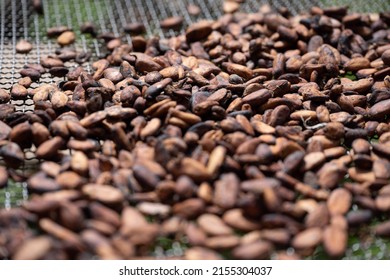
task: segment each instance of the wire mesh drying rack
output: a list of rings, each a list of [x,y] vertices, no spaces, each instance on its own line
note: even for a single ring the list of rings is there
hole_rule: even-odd
[[[95,23],[98,28],[98,32],[113,32],[115,36],[123,35],[123,26],[127,23],[141,22],[145,25],[146,36],[158,36],[162,38],[173,36],[181,32],[190,24],[200,19],[214,19],[223,15],[222,6],[223,0],[114,0],[110,1],[100,0],[42,0],[43,8],[43,14],[39,14],[34,11],[30,0],[0,0],[0,88],[9,90],[20,77],[19,70],[27,63],[40,63],[41,58],[54,53],[57,46],[56,42],[46,36],[46,30],[50,27],[64,25],[74,29],[78,39],[74,45],[77,51],[90,51],[92,55],[91,61],[104,55],[104,46],[99,40],[88,35],[80,33],[79,26],[86,21]],[[354,1],[348,0],[247,0],[240,6],[240,11],[249,13],[258,11],[263,4],[269,4],[272,8],[287,7],[293,15],[306,10],[313,6],[324,7],[338,5],[349,5],[352,11],[367,12],[377,12],[389,9],[389,0],[378,0],[372,1],[360,0]],[[10,181],[8,186],[0,191],[0,208],[10,208],[18,205],[28,198],[27,184]],[[182,15],[185,22],[181,30],[163,30],[158,22],[166,17]],[[38,163],[31,151],[25,151],[26,162],[20,170],[24,175],[37,169]],[[33,43],[33,50],[28,54],[17,54],[15,47],[18,39],[25,39]],[[29,99],[24,101],[12,101],[16,106],[16,110],[26,113],[33,110],[33,101]],[[38,83],[32,83],[32,88],[39,86],[39,83],[56,83],[61,79],[51,77],[48,73],[43,75]],[[191,16],[186,9],[189,4],[196,4],[201,10],[199,16]],[[82,66],[88,71],[93,70],[89,61]],[[131,35],[124,35],[123,40],[131,44]],[[75,63],[65,63],[69,68],[76,67]]]

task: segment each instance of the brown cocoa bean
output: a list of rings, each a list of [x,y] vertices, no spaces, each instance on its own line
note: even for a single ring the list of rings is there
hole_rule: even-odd
[[[331,215],[336,215],[340,214],[343,215],[347,213],[351,206],[352,202],[352,197],[349,191],[348,191],[344,189],[340,188],[332,191],[327,202],[327,204],[329,211]]]
[[[348,235],[346,231],[337,227],[333,226],[329,226],[324,230],[323,237],[323,243],[325,250],[329,256],[334,257],[339,257],[344,255],[347,247]]]
[[[201,247],[193,247],[185,251],[185,259],[190,260],[219,260],[223,258],[219,255],[219,254],[214,251],[213,250]]]
[[[24,154],[19,145],[15,143],[11,142],[9,142],[0,148],[0,154],[3,158],[7,166],[11,167],[12,168],[16,168],[20,166],[24,160]]]
[[[27,54],[31,51],[33,47],[31,43],[26,40],[21,40],[19,41],[18,41],[15,47],[16,51],[19,53],[23,54]]]
[[[52,247],[53,243],[51,239],[47,236],[39,236],[41,237],[36,237],[26,240],[19,246],[17,250],[14,254],[12,258],[15,260],[34,260],[43,259],[44,257]]]
[[[294,248],[299,249],[304,249],[313,248],[321,243],[321,242],[323,238],[323,234],[321,229],[317,227],[312,227],[314,228],[307,229],[303,231],[296,235],[292,241],[292,244]]]
[[[145,27],[143,23],[139,22],[133,22],[135,23],[130,23],[126,24],[123,28],[125,32],[135,34],[140,34],[144,32],[145,32]]]
[[[117,204],[123,202],[124,198],[124,197],[120,190],[108,185],[88,184],[87,184],[82,187],[82,192],[92,200],[95,200],[103,203],[110,204]]]
[[[390,222],[388,221],[386,221],[381,223],[377,225],[376,225],[374,230],[376,235],[381,236],[388,237],[390,234]]]
[[[1,166],[0,167],[0,188],[2,188],[6,186],[8,181],[8,173],[5,167]]]
[[[15,84],[11,89],[11,97],[16,100],[25,99],[27,98],[28,94],[28,93],[27,89],[23,86],[19,84]]]
[[[241,259],[268,259],[270,254],[272,250],[272,246],[270,242],[260,240],[252,243],[241,245],[237,247],[232,251],[232,256],[233,254],[234,258]]]
[[[212,32],[212,28],[211,27],[210,22],[206,21],[201,21],[194,24],[187,28],[186,32],[186,36],[187,42],[190,42],[199,41],[205,38]]]
[[[77,248],[77,249],[82,250],[84,247],[78,235],[71,231],[61,226],[47,218],[44,218],[39,221],[39,225],[43,231],[47,232],[48,233],[61,240],[68,242]]]
[[[181,16],[174,16],[165,19],[161,21],[160,22],[160,26],[165,29],[171,29],[177,28],[181,26],[183,22],[183,17]]]
[[[215,215],[209,214],[204,214],[200,216],[199,216],[197,220],[198,225],[207,233],[211,235],[228,235],[232,234],[232,229],[224,223],[222,219]]]
[[[57,39],[57,43],[62,46],[69,45],[75,42],[76,37],[74,33],[75,32],[69,31],[64,31]]]

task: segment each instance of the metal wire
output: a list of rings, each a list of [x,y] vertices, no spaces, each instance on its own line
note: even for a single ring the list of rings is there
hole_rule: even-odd
[[[212,10],[213,14],[213,18],[218,17],[220,17],[222,14],[221,10],[217,3],[218,2],[216,2],[212,0],[207,0],[206,6],[211,8],[210,9]],[[206,3],[206,0],[205,1]]]
[[[151,16],[158,33],[161,38],[165,38],[165,37],[164,33],[160,27],[157,13],[155,9],[155,5],[150,0],[146,0],[146,4]],[[137,6],[140,10],[142,15],[145,15],[145,16],[142,20],[142,22],[146,23],[146,16],[144,9],[145,8],[141,5],[139,5],[139,0],[137,0]]]
[[[13,74],[15,71],[16,53],[16,5],[15,1],[12,1],[12,70],[11,70]],[[11,83],[14,84],[14,75],[12,75]]]
[[[5,11],[4,7],[5,5],[4,1],[1,1],[1,25],[0,30],[1,28],[0,34],[1,38],[0,45],[1,43],[0,50],[0,71],[2,74],[3,59],[4,55],[4,44],[5,20]]]
[[[50,25],[49,20],[48,4],[47,4],[46,0],[42,0],[42,2],[44,10],[44,22],[46,30],[47,30],[54,25]],[[47,44],[44,44],[46,48],[46,53],[53,53],[53,49],[51,40],[49,40],[48,39]],[[57,27],[59,24],[58,19],[56,17],[56,21]],[[53,80],[50,76],[50,82],[53,83],[55,82]]]
[[[115,18],[114,18],[112,6],[108,7],[107,2],[108,1],[103,1],[104,6],[105,5],[108,17],[109,17],[110,24],[114,33],[115,36],[119,36],[119,32],[117,26]]]
[[[120,1],[116,0],[113,2],[115,3],[115,7],[119,15],[119,18],[123,27],[124,26],[127,24],[124,12],[121,4]],[[130,35],[126,34],[125,38],[126,38],[128,44],[131,44],[132,42]]]
[[[77,20],[78,25],[81,25],[82,23],[82,17],[80,13],[80,6],[78,2],[77,3],[74,1],[75,12]],[[86,52],[88,51],[86,40],[86,38],[84,34],[81,34],[82,46],[83,51]],[[91,71],[90,67],[91,68],[89,63],[86,64],[86,69],[89,74]]]
[[[97,14],[98,18],[99,24],[103,33],[105,33],[109,31],[109,29],[107,27],[107,23],[105,21],[104,17],[100,4],[101,4],[100,1],[96,0],[93,1],[94,8]]]
[[[85,5],[86,19],[88,21],[93,23],[95,21],[93,15],[91,8],[91,5]],[[100,57],[100,46],[98,41],[94,38],[92,41],[94,53],[95,55],[96,53],[96,57]],[[77,10],[80,11],[81,11],[81,6],[79,0],[76,0],[77,6]]]
[[[213,18],[209,11],[209,9],[206,5],[204,1],[205,0],[199,0],[198,3],[198,4],[200,7],[202,11],[202,15],[203,13],[207,19],[211,20]]]
[[[144,9],[143,5],[139,0],[135,0],[135,4],[137,8],[138,13],[140,16],[140,17],[136,19],[140,19],[141,22],[143,22],[145,27],[146,27],[148,37],[153,35],[151,24],[152,22],[150,18],[150,13],[148,18],[147,15]],[[125,1],[128,7],[129,5],[132,6],[133,6],[131,2],[130,4],[130,1]],[[156,28],[155,26],[154,28]]]
[[[190,15],[188,11],[184,5],[184,2],[182,1],[178,1],[178,5],[180,9],[180,14],[182,14],[183,15],[185,20],[188,25],[193,23],[193,20],[192,20]],[[173,13],[176,13],[177,16],[179,14],[178,9],[173,9],[176,8],[172,5],[170,5],[170,7],[173,11]]]
[[[166,4],[161,2],[163,1],[159,1],[158,0],[157,5],[163,18],[168,18],[169,16],[165,9],[165,5],[163,4]],[[169,36],[174,36],[175,34],[173,30],[169,30]],[[150,5],[154,6],[153,5],[150,0],[149,2],[148,0],[149,5]],[[160,26],[160,23],[158,23],[158,26]],[[157,19],[157,16],[156,17]]]

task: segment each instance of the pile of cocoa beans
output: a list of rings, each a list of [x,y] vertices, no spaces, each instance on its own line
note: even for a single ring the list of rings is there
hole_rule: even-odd
[[[0,187],[5,187],[10,180],[27,182],[29,199],[19,207],[0,210],[0,259],[137,259],[141,258],[214,259],[301,259],[312,255],[321,245],[329,258],[341,258],[345,254],[350,233],[357,228],[369,228],[370,233],[383,237],[390,237],[390,28],[390,12],[375,14],[348,13],[346,7],[322,8],[315,7],[301,15],[291,16],[286,8],[276,12],[263,8],[252,14],[236,12],[238,6],[231,3],[224,6],[226,14],[214,21],[201,21],[189,26],[183,34],[166,39],[132,34],[132,45],[111,34],[98,34],[91,23],[84,24],[81,29],[105,41],[109,55],[92,62],[92,74],[82,67],[70,68],[63,65],[67,60],[82,63],[91,59],[89,53],[77,53],[71,46],[79,38],[66,26],[50,28],[47,35],[56,38],[59,48],[54,55],[43,58],[40,65],[27,65],[19,72],[23,77],[9,90],[0,89],[0,154],[3,164],[0,168]],[[41,161],[38,171],[25,179],[20,171],[28,149]],[[12,100],[33,99],[34,111],[26,113],[16,111]],[[65,79],[61,82],[30,87],[46,72]],[[161,23],[166,29],[182,25],[182,18],[170,18]],[[128,32],[143,32],[142,23],[125,27]],[[25,53],[34,46],[21,41],[18,50]],[[174,248],[161,252],[162,245],[168,239]]]

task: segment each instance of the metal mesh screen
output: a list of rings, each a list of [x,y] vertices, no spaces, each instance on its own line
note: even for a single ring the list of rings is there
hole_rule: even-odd
[[[222,16],[222,0],[185,0],[181,1],[169,0],[114,0],[110,1],[100,0],[71,0],[67,1],[55,0],[42,0],[43,8],[43,15],[34,12],[30,0],[13,1],[9,0],[0,0],[0,88],[9,89],[20,77],[19,71],[27,63],[40,63],[41,58],[53,53],[56,47],[55,39],[48,39],[45,32],[49,27],[65,25],[74,29],[78,39],[75,44],[77,51],[91,52],[92,59],[103,56],[105,51],[103,44],[97,39],[89,35],[80,33],[79,26],[86,21],[94,22],[98,28],[98,32],[112,32],[117,36],[123,34],[123,26],[127,23],[142,22],[145,26],[147,36],[157,35],[163,38],[171,36],[183,31],[188,25],[202,18],[213,19]],[[348,5],[352,11],[367,12],[377,12],[389,9],[389,0],[376,0],[372,1],[360,0],[355,1],[349,0],[247,0],[241,5],[240,12],[256,12],[264,4],[268,4],[274,8],[285,6],[294,14],[307,10],[314,6],[324,7],[338,5]],[[0,190],[0,207],[10,208],[19,204],[28,198],[26,183],[17,183],[10,181],[7,188]],[[184,24],[181,30],[163,30],[160,26],[160,20],[169,17],[178,15],[184,16]],[[26,162],[20,171],[21,177],[35,170],[38,162],[30,151],[26,151]],[[28,55],[16,53],[15,45],[19,39],[26,39],[33,44],[33,49]],[[17,106],[18,111],[26,112],[34,110],[32,99],[24,101],[13,101]],[[188,4],[194,4],[200,7],[200,16],[191,16],[187,10]],[[59,81],[59,78],[52,78],[48,72],[42,76],[39,83],[50,83]],[[124,35],[123,40],[131,43],[131,35]],[[87,71],[91,71],[91,66],[88,62],[83,65]],[[71,63],[66,63],[67,67],[76,67]],[[33,83],[31,87],[36,87],[40,84]]]

